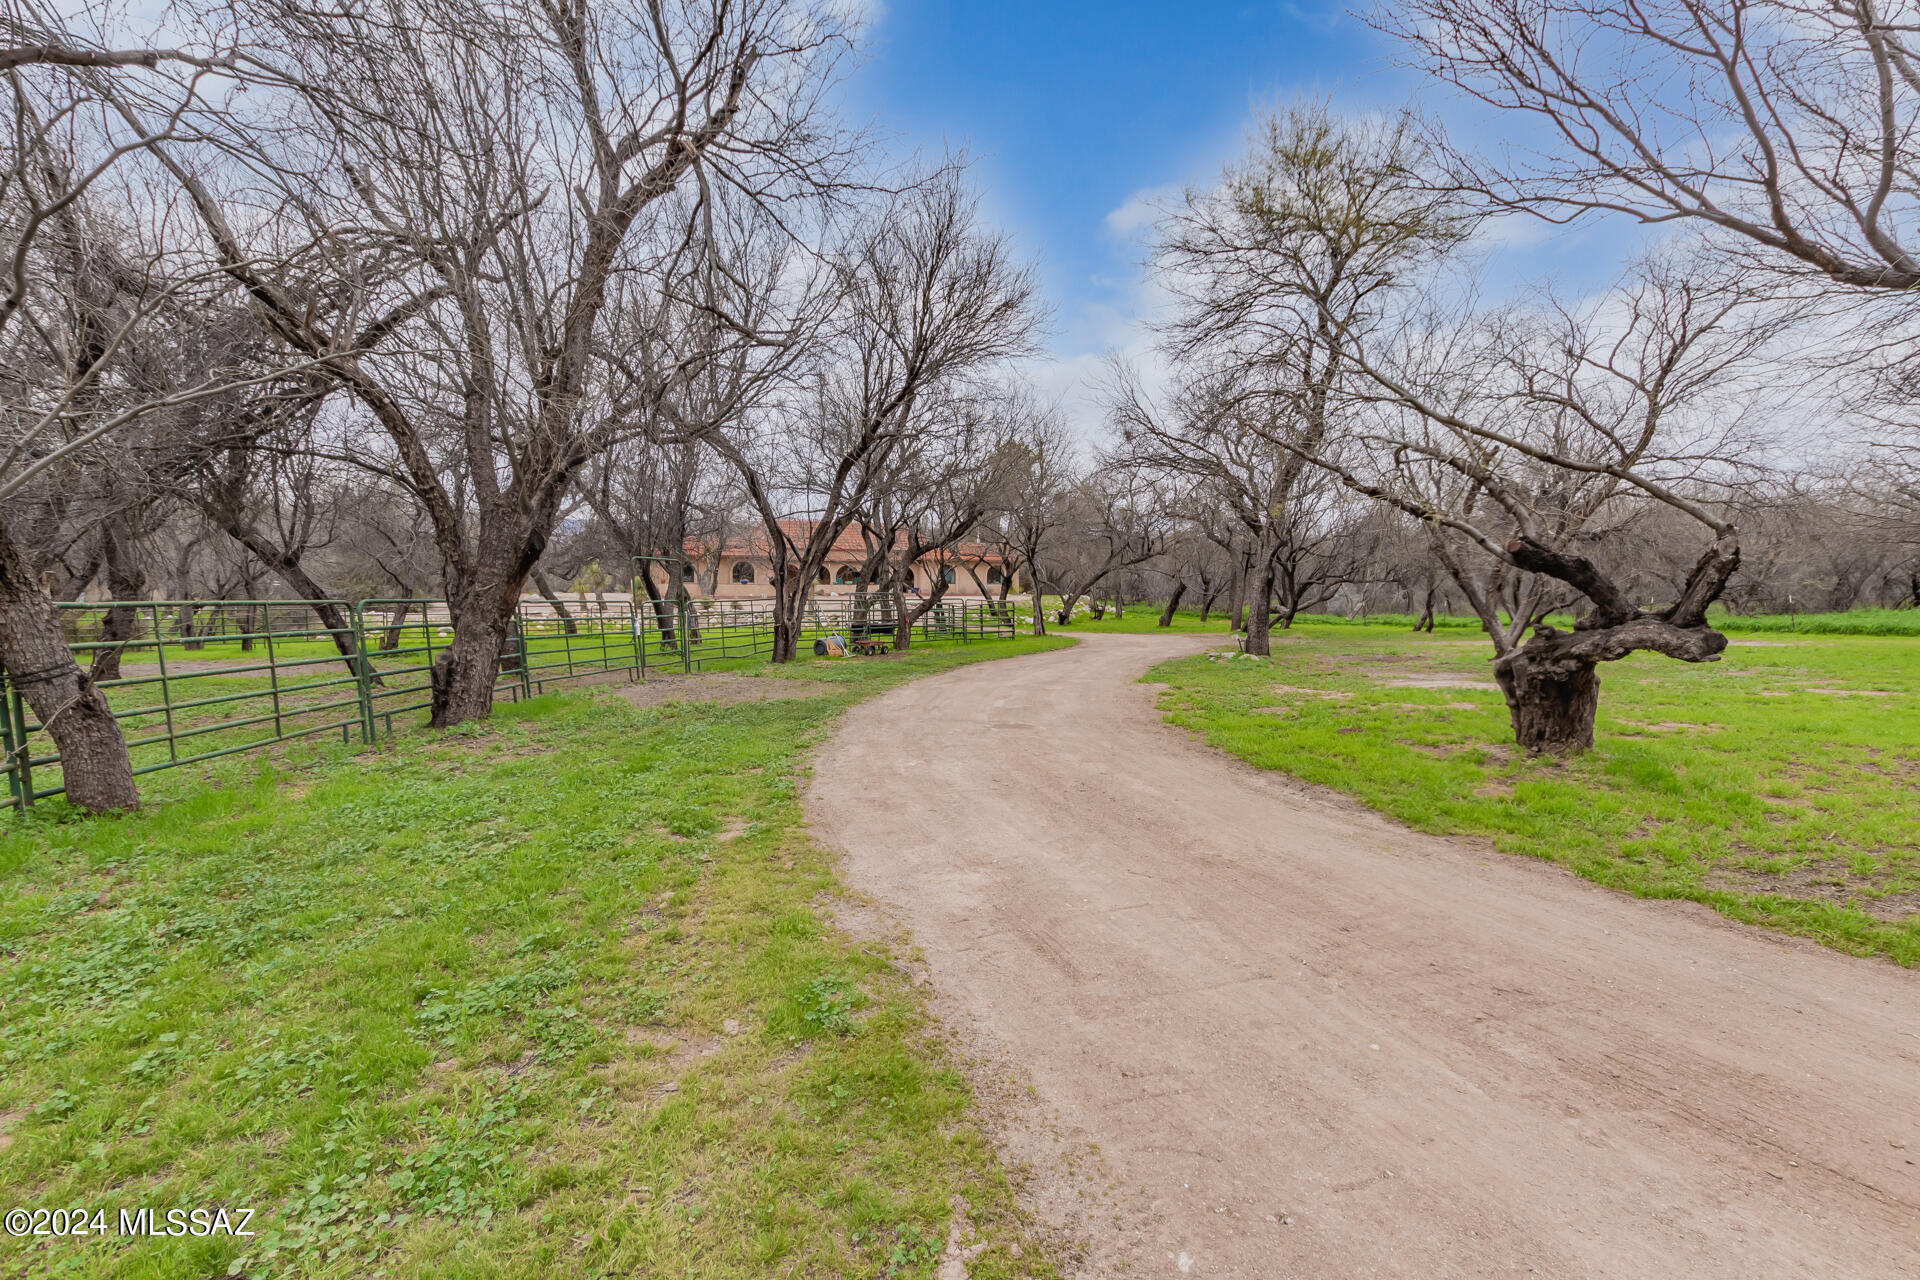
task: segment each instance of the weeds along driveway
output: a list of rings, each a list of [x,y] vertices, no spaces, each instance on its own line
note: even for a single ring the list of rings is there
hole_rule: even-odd
[[[969,1116],[967,1091],[927,1032],[923,1001],[891,959],[827,926],[820,904],[839,889],[828,856],[801,830],[800,781],[826,728],[857,697],[950,665],[1041,648],[1026,640],[924,648],[882,659],[800,663],[788,671],[707,675],[534,698],[447,733],[406,731],[359,749],[322,741],[152,775],[141,813],[88,819],[53,801],[0,828],[0,1211],[87,1209],[89,1234],[0,1235],[0,1274],[111,1280],[206,1280],[211,1277],[545,1280],[551,1277],[927,1276],[950,1250],[969,1258],[970,1280],[1052,1275],[1022,1243],[1006,1180]],[[119,1213],[220,1207],[253,1235],[120,1235]]]
[[[941,1009],[988,1064],[1010,1065],[1032,1082],[1036,1101],[1008,1116],[1001,1138],[1016,1154],[1089,1153],[1075,1196],[1063,1161],[1030,1184],[1040,1208],[1090,1244],[1083,1273],[1227,1275],[1896,1276],[1920,1274],[1920,983],[1913,972],[1731,923],[1697,904],[1639,901],[1583,882],[1552,866],[1406,831],[1356,805],[1237,764],[1162,723],[1137,676],[1157,662],[1218,644],[1218,637],[1087,635],[1075,649],[961,670],[906,686],[850,711],[827,747],[808,796],[816,833],[845,852],[845,877],[893,906],[924,952]]]

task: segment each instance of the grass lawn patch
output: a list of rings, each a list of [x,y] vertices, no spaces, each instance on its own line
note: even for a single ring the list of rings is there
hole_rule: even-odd
[[[1734,918],[1804,935],[1849,952],[1920,964],[1920,739],[1913,710],[1920,693],[1920,641],[1821,634],[1735,641],[1719,664],[1690,665],[1647,654],[1603,666],[1596,749],[1574,760],[1528,759],[1513,749],[1506,706],[1491,677],[1489,644],[1467,634],[1414,635],[1400,628],[1302,620],[1289,635],[1276,634],[1272,659],[1194,657],[1160,665],[1146,678],[1171,685],[1159,700],[1169,719],[1246,761],[1344,792],[1424,832],[1488,837],[1502,851],[1551,859],[1596,882],[1643,896],[1699,900]]]
[[[1079,632],[1164,633],[1169,631],[1185,633],[1218,633],[1224,637],[1228,634],[1230,614],[1216,609],[1201,623],[1197,609],[1177,611],[1169,627],[1161,628],[1158,624],[1164,605],[1142,604],[1126,606],[1123,613],[1118,616],[1110,606],[1102,619],[1096,620],[1084,610],[1076,612],[1073,623],[1062,625],[1057,622],[1053,606],[1047,611],[1046,624],[1049,633],[1069,636]],[[1031,627],[1031,610],[1028,606],[1020,614],[1022,628]]]
[[[636,706],[612,687],[536,698],[444,735],[410,731],[371,750],[325,743],[147,778],[147,809],[126,819],[86,819],[55,801],[0,829],[0,1206],[102,1209],[110,1232],[95,1239],[0,1239],[0,1272],[73,1277],[202,1280],[218,1276],[556,1277],[929,1276],[940,1258],[956,1194],[986,1250],[970,1264],[973,1278],[1053,1274],[1025,1240],[1008,1182],[968,1114],[968,1090],[930,1034],[922,1002],[884,948],[834,932],[820,907],[839,889],[830,859],[803,831],[799,792],[811,752],[844,709],[863,697],[930,671],[1070,643],[1019,639],[927,648],[885,659],[800,663],[754,677],[817,682],[817,697]],[[253,1238],[124,1239],[113,1234],[119,1209],[252,1209]]]

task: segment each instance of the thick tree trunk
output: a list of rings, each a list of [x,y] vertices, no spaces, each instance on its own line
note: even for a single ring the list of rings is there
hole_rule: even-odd
[[[454,618],[454,642],[436,658],[432,671],[432,727],[443,728],[488,716],[492,707],[494,687],[500,673],[510,631],[511,612],[476,608],[464,611]]]
[[[897,651],[910,649],[912,636],[912,623],[906,603],[904,591],[896,584],[891,594],[894,610],[893,646]],[[914,617],[921,616],[915,612]]]
[[[505,621],[473,617],[453,623],[453,643],[434,660],[434,712],[431,723],[438,729],[483,718],[493,710],[493,681],[499,677],[499,657],[508,637]]]
[[[1176,613],[1180,601],[1186,590],[1186,584],[1183,579],[1177,581],[1157,624],[1161,628],[1170,628]]]
[[[1495,676],[1508,702],[1517,744],[1530,753],[1567,754],[1592,747],[1599,689],[1598,665],[1640,651],[1655,651],[1684,662],[1718,661],[1727,644],[1725,636],[1684,614],[1685,625],[1676,625],[1660,615],[1638,614],[1612,626],[1578,626],[1571,633],[1537,624],[1530,640],[1495,661]]]
[[[1249,575],[1248,586],[1243,603],[1246,607],[1244,652],[1257,656],[1270,656],[1271,600],[1275,570],[1269,561],[1264,568],[1257,569]]]
[[[769,660],[776,663],[792,662],[798,655],[799,637],[804,629],[805,611],[807,600],[805,591],[797,591],[787,600],[776,596],[773,609],[774,623],[773,650]]]
[[[435,661],[432,676],[433,691],[430,724],[440,729],[489,715],[492,707],[493,693],[526,580],[545,545],[545,534],[525,523],[509,526],[506,520],[497,520],[483,530],[471,572],[448,595],[455,640]]]
[[[1530,659],[1524,655],[1532,642],[1496,669],[1496,677],[1508,704],[1516,743],[1530,754],[1570,755],[1590,749],[1594,742],[1594,724],[1601,684],[1596,665],[1590,662]]]
[[[136,808],[139,800],[125,739],[102,692],[72,658],[52,602],[4,526],[0,524],[0,660],[17,682],[20,692],[60,751],[67,800],[86,811],[98,813]]]

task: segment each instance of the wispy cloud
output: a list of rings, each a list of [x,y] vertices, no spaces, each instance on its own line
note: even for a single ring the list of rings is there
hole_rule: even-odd
[[[1103,224],[1109,233],[1123,240],[1138,239],[1155,224],[1167,209],[1180,198],[1183,188],[1175,183],[1142,188],[1134,192],[1117,208],[1104,215]]]

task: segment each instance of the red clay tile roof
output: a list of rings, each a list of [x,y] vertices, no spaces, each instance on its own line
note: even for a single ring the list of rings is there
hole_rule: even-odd
[[[863,563],[869,553],[857,522],[843,530],[835,540],[827,559],[829,565]],[[727,540],[720,550],[723,557],[767,558],[770,552],[764,528],[757,525],[751,530]],[[958,561],[988,564],[1001,563],[1003,558],[997,551],[983,543],[969,542],[955,545],[954,556]],[[815,522],[796,520],[781,520],[779,525],[786,537],[796,545],[804,545]],[[710,554],[711,547],[696,540],[689,540],[685,549],[690,558]],[[900,546],[905,533],[896,538],[895,547]]]

